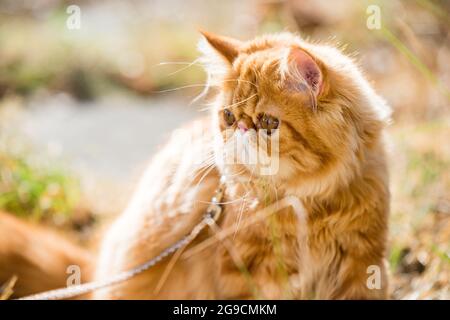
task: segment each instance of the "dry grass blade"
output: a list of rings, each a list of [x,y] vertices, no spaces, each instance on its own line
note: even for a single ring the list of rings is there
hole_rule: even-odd
[[[248,286],[252,292],[254,298],[259,299],[264,299],[264,298],[259,291],[258,288],[244,262],[232,243],[227,237],[222,235],[220,227],[214,221],[210,221],[209,226],[213,232],[218,242],[225,248],[232,259],[234,263],[239,269],[241,273],[248,285]]]
[[[159,281],[154,291],[155,295],[159,294],[161,290],[169,276],[170,272],[172,271],[176,263],[185,249],[188,244],[186,244],[186,245],[178,249],[174,255],[173,255]]]
[[[279,211],[283,209],[288,207],[292,207],[294,211],[299,218],[302,224],[305,221],[306,217],[305,211],[299,199],[293,196],[288,196],[275,203],[258,211],[255,215],[242,221],[241,230],[251,226],[255,223],[262,220]],[[185,252],[182,256],[183,259],[186,259],[202,251],[218,242],[219,240],[233,235],[235,230],[236,229],[232,227],[221,230],[217,235],[217,236],[213,238],[209,238],[201,243],[190,249]]]
[[[14,274],[0,289],[0,300],[8,300],[12,295],[14,291],[13,289],[17,281],[18,277],[15,275]]]

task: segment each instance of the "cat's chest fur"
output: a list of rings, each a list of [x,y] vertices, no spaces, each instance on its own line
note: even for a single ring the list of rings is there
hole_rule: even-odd
[[[251,187],[236,184],[227,187],[223,214],[218,223],[222,230],[231,230],[232,235],[221,242],[214,254],[214,269],[216,280],[216,291],[220,292],[221,298],[267,298],[271,299],[292,298],[298,273],[299,238],[298,231],[298,218],[290,207],[282,209],[262,219],[257,219],[263,208],[276,201],[268,195],[265,199],[261,199],[261,193]],[[247,223],[254,218],[257,222]]]

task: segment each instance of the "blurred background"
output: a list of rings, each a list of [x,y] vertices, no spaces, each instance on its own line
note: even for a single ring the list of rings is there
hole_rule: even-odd
[[[450,1],[442,0],[329,1],[321,0],[187,0],[98,0],[94,1],[18,0],[0,0],[0,209],[32,221],[55,227],[85,245],[95,242],[96,231],[123,209],[138,178],[149,159],[172,130],[186,121],[204,115],[204,101],[190,103],[203,89],[205,75],[197,61],[198,28],[246,40],[266,32],[293,31],[317,41],[335,44],[357,59],[373,85],[394,109],[394,120],[389,130],[392,137],[391,174],[392,201],[389,254],[392,277],[392,297],[398,299],[450,299],[450,289]],[[381,28],[372,28],[368,21],[374,4],[380,9]],[[80,28],[71,24],[73,13],[70,4],[79,7]]]

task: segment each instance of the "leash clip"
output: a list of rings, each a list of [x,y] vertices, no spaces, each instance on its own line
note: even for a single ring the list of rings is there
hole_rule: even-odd
[[[223,184],[222,183],[216,191],[215,194],[211,200],[211,204],[208,206],[206,214],[208,216],[215,222],[217,222],[223,210],[223,203],[221,203],[221,202],[223,198],[224,192]]]

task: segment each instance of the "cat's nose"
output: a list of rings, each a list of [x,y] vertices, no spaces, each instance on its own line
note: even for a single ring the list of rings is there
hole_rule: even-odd
[[[239,121],[237,125],[239,129],[242,132],[240,133],[244,133],[247,132],[249,128],[248,127],[245,122],[241,121]]]

